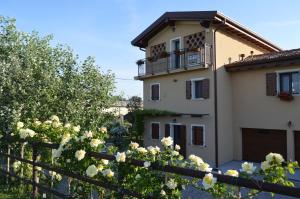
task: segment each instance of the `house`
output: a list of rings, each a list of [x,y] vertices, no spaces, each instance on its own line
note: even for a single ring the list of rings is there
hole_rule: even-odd
[[[299,160],[300,146],[300,120],[300,100],[298,96],[299,90],[300,50],[284,51],[277,46],[233,20],[216,11],[195,11],[191,12],[166,12],[132,41],[132,45],[138,47],[145,52],[146,58],[138,61],[138,75],[134,78],[143,81],[144,97],[144,108],[172,111],[176,114],[145,118],[144,145],[160,145],[160,138],[167,136],[174,137],[174,143],[181,146],[180,153],[186,157],[191,154],[199,155],[205,160],[216,167],[228,161],[235,160],[262,161],[267,152],[279,152],[286,158]],[[278,99],[278,94],[283,95]]]

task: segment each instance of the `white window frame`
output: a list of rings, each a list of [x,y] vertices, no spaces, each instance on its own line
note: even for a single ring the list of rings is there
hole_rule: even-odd
[[[208,79],[206,78],[202,77],[200,78],[196,78],[190,79],[191,83],[191,99],[194,100],[204,100],[204,98],[195,98],[195,81],[201,81],[205,79]]]
[[[300,69],[290,69],[288,70],[283,70],[275,71],[277,75],[277,79],[276,77],[277,80],[276,85],[277,83],[277,94],[280,94],[281,87],[280,86],[280,74],[284,73],[288,73],[297,72],[300,74]],[[294,96],[300,96],[300,92],[299,94],[291,94]],[[300,85],[300,82],[299,83]]]
[[[172,69],[173,69],[172,66],[172,54],[174,50],[172,48],[172,42],[175,40],[179,40],[180,44],[180,50],[184,48],[183,47],[182,37],[176,37],[171,39],[170,40],[170,44],[169,49],[170,53],[169,62],[169,68]],[[181,56],[179,57],[180,61],[179,60],[180,65],[178,69],[180,69],[182,66],[182,61]]]
[[[160,101],[161,98],[160,95],[161,97],[160,92],[160,83],[151,83],[150,86],[150,101],[156,102],[154,101]],[[152,86],[155,85],[159,85],[159,93],[158,100],[153,100],[152,97]]]
[[[205,125],[201,124],[191,124],[191,128],[190,130],[191,134],[191,138],[190,142],[191,140],[191,144],[192,146],[201,147],[206,147],[206,132]],[[193,127],[202,127],[203,129],[203,145],[194,145],[193,142]]]
[[[150,130],[150,138],[153,140],[160,140],[161,138],[161,127],[160,122],[150,122],[150,127],[151,125]],[[158,124],[159,126],[159,134],[158,139],[153,139],[152,136],[152,124]]]

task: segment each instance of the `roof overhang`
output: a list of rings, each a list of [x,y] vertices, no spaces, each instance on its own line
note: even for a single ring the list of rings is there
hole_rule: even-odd
[[[168,26],[173,26],[176,21],[198,21],[203,26],[207,25],[207,21],[212,25],[218,25],[218,27],[223,29],[233,34],[240,36],[240,37],[253,43],[270,52],[277,52],[283,50],[274,44],[255,33],[251,31],[237,22],[227,17],[221,13],[217,11],[191,11],[189,12],[166,12],[134,39],[131,43],[132,45],[137,47],[144,48],[148,46],[148,41],[155,35],[163,29]]]

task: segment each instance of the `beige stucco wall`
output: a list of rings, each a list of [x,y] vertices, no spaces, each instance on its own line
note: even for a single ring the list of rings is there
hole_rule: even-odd
[[[256,54],[261,54],[266,52],[251,43],[244,40],[238,37],[228,33],[221,30],[216,31],[216,58],[218,90],[218,127],[219,159],[220,164],[234,159],[234,147],[233,127],[232,96],[232,91],[233,91],[230,73],[225,71],[224,64],[229,64],[229,58],[231,58],[231,62],[239,61],[239,55],[245,53],[246,57],[250,55],[250,51],[252,51]]]
[[[287,155],[288,159],[294,159],[294,137],[293,130],[300,130],[300,96],[295,96],[294,101],[289,102],[281,101],[279,98],[275,97],[266,96],[266,73],[292,69],[300,69],[300,66],[294,67],[275,68],[231,73],[233,93],[234,137],[235,142],[234,159],[242,159],[242,147],[241,128],[253,128],[272,129],[287,130]],[[290,129],[287,124],[289,120],[293,124]]]

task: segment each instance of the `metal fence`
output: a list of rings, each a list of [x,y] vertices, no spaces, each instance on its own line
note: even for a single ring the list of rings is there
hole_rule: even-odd
[[[43,168],[44,170],[53,171],[62,175],[69,177],[100,187],[117,192],[122,196],[131,196],[137,198],[154,198],[151,196],[145,197],[139,193],[131,190],[125,189],[118,184],[113,184],[109,182],[98,181],[78,174],[79,173],[67,171],[61,168],[58,168],[50,164],[39,162],[37,160],[38,153],[40,148],[56,149],[59,144],[52,144],[37,142],[29,142],[28,145],[33,149],[32,157],[32,161],[30,160],[15,156],[10,154],[10,144],[18,142],[19,143],[25,142],[25,140],[17,140],[11,137],[5,137],[0,140],[5,141],[7,148],[7,152],[0,152],[0,156],[19,161],[29,164],[33,166],[32,174],[32,178],[30,179],[23,178],[10,171],[8,163],[6,170],[1,168],[0,172],[8,178],[10,177],[14,177],[28,184],[32,185],[32,198],[38,198],[38,189],[52,194],[61,198],[75,198],[71,195],[66,195],[59,192],[48,186],[38,182],[36,178],[37,172],[37,167]],[[244,177],[233,177],[217,173],[213,173],[214,177],[216,177],[218,182],[224,183],[235,186],[248,188],[266,192],[270,192],[283,195],[296,197],[300,197],[300,188],[283,186],[276,184],[264,182],[260,180],[243,178]],[[200,171],[186,168],[182,168],[168,165],[164,166],[154,163],[148,168],[153,170],[178,174],[184,176],[198,178],[203,178],[207,172]],[[86,154],[86,156],[93,157],[100,160],[100,159],[115,160],[115,156],[102,153],[91,152]],[[132,159],[128,163],[135,166],[144,167],[144,161]]]

